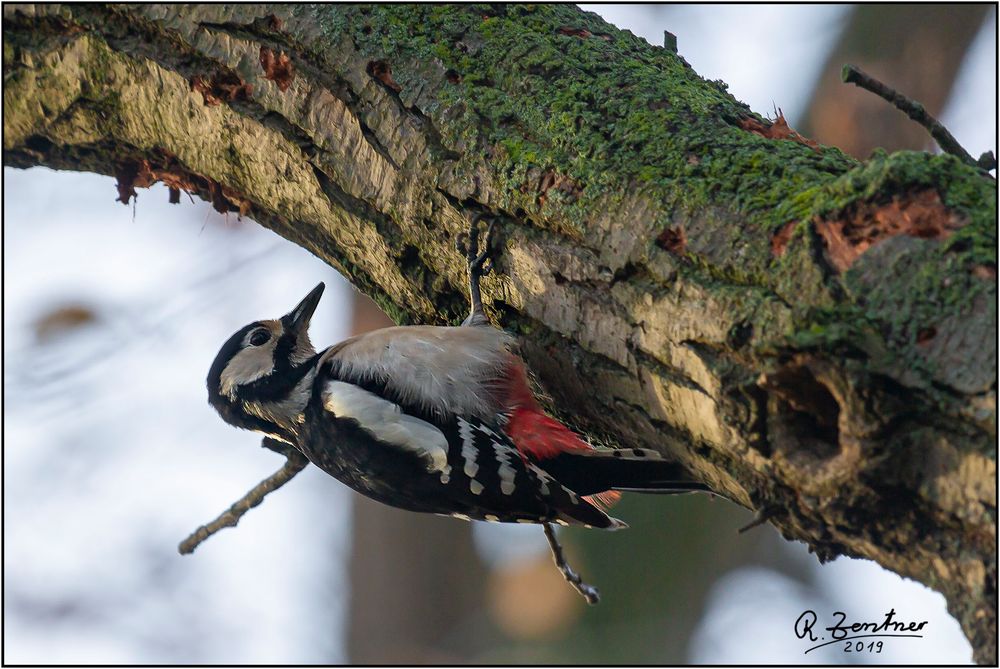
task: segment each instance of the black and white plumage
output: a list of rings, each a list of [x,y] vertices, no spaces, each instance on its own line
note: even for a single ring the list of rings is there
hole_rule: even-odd
[[[306,410],[300,441],[305,455],[318,466],[357,491],[380,502],[413,511],[450,515],[458,518],[504,522],[552,522],[614,528],[622,525],[549,476],[543,469],[523,457],[503,432],[476,418],[451,415],[444,420],[402,406],[352,384],[327,377],[329,369],[321,369],[314,396]]]
[[[529,388],[523,363],[512,351],[512,338],[489,325],[483,314],[477,286],[484,255],[476,256],[474,248],[469,255],[473,311],[462,327],[411,326],[387,328],[359,335],[317,353],[308,337],[308,326],[324,289],[322,282],[282,318],[254,322],[237,331],[222,347],[207,376],[209,401],[227,422],[290,444],[323,470],[367,497],[399,508],[476,520],[574,525],[614,530],[626,524],[607,515],[601,502],[613,502],[620,490],[679,492],[707,489],[655,452],[642,449],[598,450],[542,411]],[[593,602],[597,595],[566,566],[549,527],[545,531],[566,577]]]
[[[278,320],[254,322],[235,333],[221,350],[208,377],[210,401],[227,422],[285,441],[300,450],[311,462],[360,493],[395,507],[471,519],[506,522],[552,522],[612,529],[624,526],[585,497],[620,487],[637,487],[644,481],[685,490],[701,488],[693,481],[679,482],[680,468],[647,450],[600,451],[595,449],[565,450],[544,459],[518,448],[509,432],[505,380],[515,359],[509,351],[509,336],[490,327],[443,327],[417,326],[388,328],[352,338],[316,354],[305,331],[324,287],[321,283],[292,312]]]

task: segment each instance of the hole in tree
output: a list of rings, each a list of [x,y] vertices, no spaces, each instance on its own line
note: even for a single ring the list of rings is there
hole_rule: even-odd
[[[771,413],[775,421],[775,432],[781,435],[780,444],[796,444],[807,454],[817,459],[825,460],[836,456],[840,451],[838,426],[840,407],[832,393],[805,367],[789,367],[769,378],[768,388],[772,391]]]
[[[39,135],[32,135],[25,140],[25,146],[34,151],[41,153],[48,153],[54,145],[51,141],[44,137]]]

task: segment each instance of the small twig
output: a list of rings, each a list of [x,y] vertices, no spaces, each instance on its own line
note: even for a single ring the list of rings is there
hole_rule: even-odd
[[[754,528],[764,524],[777,515],[777,509],[770,507],[764,507],[755,511],[753,517],[749,523],[738,529],[738,534],[742,534]]]
[[[664,48],[668,51],[676,54],[678,51],[678,44],[676,35],[668,31],[664,30]]]
[[[292,448],[285,453],[287,460],[282,468],[261,482],[214,520],[207,524],[200,527],[183,541],[179,544],[178,549],[181,554],[190,554],[205,540],[225,527],[235,527],[245,513],[262,502],[265,496],[279,488],[289,481],[310,463],[305,456]]]
[[[979,163],[967,152],[941,123],[926,111],[921,104],[899,93],[895,90],[870,76],[853,65],[848,64],[843,67],[842,74],[842,80],[846,83],[854,84],[879,96],[889,102],[913,120],[922,125],[945,152],[957,156],[964,162],[974,167],[980,167]]]
[[[584,582],[578,573],[573,571],[564,557],[563,550],[556,537],[551,523],[543,523],[543,528],[547,539],[556,565],[568,582],[592,605],[599,603],[600,599],[599,591],[594,587]]]

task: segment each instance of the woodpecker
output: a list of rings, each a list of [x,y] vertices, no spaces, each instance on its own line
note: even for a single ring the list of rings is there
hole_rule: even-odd
[[[385,328],[357,336],[316,352],[307,330],[325,288],[322,282],[282,318],[251,322],[232,335],[220,350],[207,376],[209,401],[225,421],[290,445],[315,465],[363,495],[395,507],[471,520],[543,524],[562,573],[593,603],[598,594],[565,565],[550,523],[608,529],[625,528],[625,523],[608,515],[607,509],[625,490],[676,493],[708,489],[655,451],[640,448],[608,449],[595,448],[544,411],[530,388],[526,368],[510,335],[491,326],[483,311],[478,280],[492,269],[488,258],[494,225],[486,233],[483,253],[478,253],[479,216],[458,243],[468,262],[471,313],[462,326],[406,326]]]

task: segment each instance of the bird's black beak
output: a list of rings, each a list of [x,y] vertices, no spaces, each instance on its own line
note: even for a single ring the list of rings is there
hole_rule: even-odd
[[[325,288],[325,284],[321,282],[290,312],[281,318],[281,320],[286,331],[290,331],[299,332],[303,330],[307,330],[312,316],[320,300]]]

